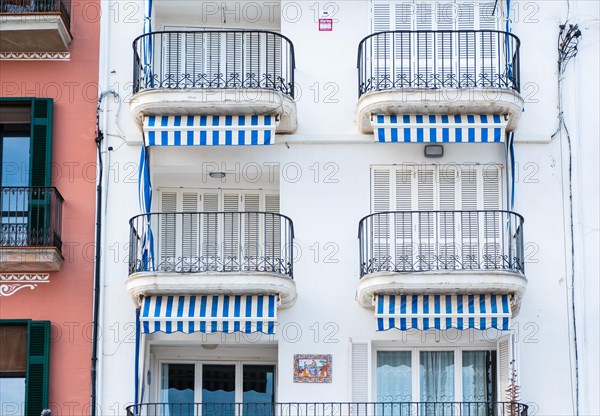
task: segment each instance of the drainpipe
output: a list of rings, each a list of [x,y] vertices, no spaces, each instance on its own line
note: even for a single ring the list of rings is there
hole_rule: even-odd
[[[102,150],[103,134],[99,124],[99,117],[100,105],[103,95],[101,95],[98,101],[97,116],[97,134],[95,140],[97,150],[98,174],[96,193],[96,217],[95,240],[95,255],[94,278],[93,324],[92,347],[91,380],[91,399],[90,403],[91,409],[91,416],[96,416],[97,367],[98,355],[98,335],[99,325],[98,325],[100,306],[101,242],[102,220],[102,189],[103,171]]]

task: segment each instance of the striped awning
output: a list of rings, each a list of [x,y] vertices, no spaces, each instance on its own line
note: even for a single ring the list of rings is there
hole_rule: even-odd
[[[484,330],[492,328],[499,330],[509,330],[511,312],[509,295],[480,294],[474,295],[376,295],[374,301],[378,332],[394,328],[401,330],[417,329],[422,330],[436,329],[441,330],[454,328],[459,330],[474,329]]]
[[[392,115],[374,114],[371,118],[375,139],[378,142],[434,143],[488,143],[500,143],[505,141],[505,130],[507,123],[505,116],[499,115]]]
[[[149,296],[144,298],[141,310],[140,318],[142,333],[148,334],[156,332],[172,333],[176,332],[191,333],[197,332],[204,333],[213,333],[222,332],[229,333],[240,332],[248,334],[258,332],[269,334],[274,334],[277,305],[277,295],[235,295]]]
[[[276,128],[279,122],[276,116],[270,115],[247,115],[205,116],[145,116],[143,127],[147,140],[147,146],[232,146],[255,145],[266,145],[273,144]]]

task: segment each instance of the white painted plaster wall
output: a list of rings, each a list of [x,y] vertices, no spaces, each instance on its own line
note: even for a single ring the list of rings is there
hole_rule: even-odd
[[[324,8],[327,2],[287,1],[282,2],[281,32],[295,43],[297,69],[299,130],[293,135],[277,136],[278,145],[265,148],[151,149],[154,186],[206,187],[211,184],[205,174],[215,164],[238,172],[220,187],[280,189],[282,213],[293,218],[299,255],[294,267],[299,300],[292,308],[279,312],[278,345],[278,401],[349,401],[349,339],[372,339],[376,345],[425,346],[487,345],[484,340],[470,339],[466,334],[455,342],[420,334],[404,337],[400,332],[375,333],[372,312],[354,302],[358,271],[358,221],[370,212],[370,166],[375,164],[426,163],[421,144],[384,145],[372,143],[369,137],[358,134],[354,121],[357,92],[356,54],[359,41],[369,33],[369,2],[364,0],[329,2],[330,12],[337,8],[333,32],[317,32],[315,5]],[[566,19],[566,2],[516,2],[513,31],[521,40],[521,72],[525,109],[516,138],[517,179],[515,211],[525,216],[526,272],[529,283],[515,326],[520,357],[519,368],[522,400],[540,415],[573,415],[574,366],[570,308],[570,275],[568,251],[568,198],[565,193],[568,157],[564,138],[549,140],[557,125],[556,42],[559,24]],[[581,414],[598,414],[598,169],[598,6],[593,2],[571,1],[571,21],[581,23],[584,35],[579,56],[573,62],[566,79],[567,120],[574,139],[577,262],[576,295],[580,360]],[[122,414],[125,404],[133,401],[133,367],[134,345],[131,341],[134,306],[124,285],[127,274],[128,219],[139,213],[137,198],[137,172],[132,173],[139,160],[140,145],[125,144],[111,135],[111,174],[107,191],[104,284],[102,381],[100,398],[103,414]],[[109,87],[116,88],[124,99],[131,93],[131,41],[142,32],[143,4],[130,22],[110,19],[105,66],[109,66]],[[333,353],[334,382],[318,385],[292,383],[293,354]],[[442,163],[502,163],[505,157],[502,145],[446,145]],[[141,143],[141,134],[132,121],[126,101],[119,114],[119,124],[129,141]],[[250,164],[262,167],[262,179],[254,183],[244,172]],[[110,7],[124,7],[113,0],[103,2],[104,17],[111,16]],[[110,118],[109,132],[114,133],[115,104],[104,115]],[[185,338],[180,336],[156,341],[173,345]],[[272,167],[278,173],[274,181],[269,177]]]

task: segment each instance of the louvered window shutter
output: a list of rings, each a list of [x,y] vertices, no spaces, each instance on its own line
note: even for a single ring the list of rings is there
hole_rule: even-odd
[[[160,211],[164,214],[160,215],[159,228],[160,242],[159,246],[160,262],[157,268],[162,271],[169,271],[173,270],[177,262],[176,256],[177,246],[176,248],[177,220],[177,216],[173,213],[177,212],[178,206],[177,202],[178,198],[177,192],[173,191],[163,191],[161,194],[161,206]]]
[[[414,49],[412,44],[411,33],[408,33],[412,30],[414,23],[413,21],[414,17],[414,5],[412,1],[399,1],[394,4],[394,10],[393,29],[399,31],[405,31],[402,33],[396,33],[393,37],[394,50],[393,48],[394,73],[392,77],[397,87],[409,87],[414,73],[412,65],[414,58],[412,55]]]
[[[165,33],[163,38],[165,59],[164,64],[164,74],[162,87],[171,88],[177,88],[182,77],[183,68],[182,66],[185,61],[184,36],[179,33]]]
[[[507,235],[502,237],[501,233],[505,228],[503,224],[504,215],[499,212],[500,208],[501,191],[501,171],[498,166],[483,166],[481,171],[482,191],[482,209],[490,212],[483,213],[483,254],[484,264],[486,268],[496,269],[503,267],[502,245],[503,239],[506,243],[513,236]]]
[[[264,64],[261,64],[266,52],[261,49],[265,46],[261,44],[261,39],[265,39],[258,33],[246,32],[248,33],[244,33],[244,43],[245,67],[244,80],[246,80],[247,86],[253,88],[258,88],[260,84],[259,84],[264,75]]]
[[[181,77],[183,81],[182,87],[190,88],[201,86],[201,76],[204,72],[204,58],[203,37],[201,34],[193,33],[181,34],[183,45],[183,49],[180,55],[183,61],[183,65],[185,69]]]
[[[461,212],[460,217],[461,228],[460,235],[460,245],[462,253],[462,267],[466,269],[478,268],[479,262],[479,230],[478,213],[475,211],[479,209],[479,189],[478,182],[479,171],[477,167],[473,165],[462,165],[460,169],[459,183],[460,187],[460,204],[457,208],[468,212]]]
[[[282,64],[282,38],[273,34],[265,34],[266,40],[265,61],[266,59],[266,73],[270,80],[268,85],[275,89],[279,89],[279,80],[283,77]]]
[[[241,80],[243,79],[242,54],[242,43],[244,34],[240,32],[225,33],[226,51],[225,72],[224,76],[227,81],[227,88],[237,87],[237,88],[241,87]]]
[[[373,233],[373,261],[377,269],[382,270],[391,270],[390,255],[391,251],[390,218],[390,214],[382,214],[371,217],[373,222],[371,225]],[[373,213],[380,213],[392,210],[391,201],[391,170],[388,168],[377,168],[372,170],[372,178],[373,184],[372,193]]]
[[[370,370],[371,348],[370,341],[351,340],[350,347],[350,358],[351,384],[350,388],[351,392],[351,401],[354,403],[365,403],[369,402],[370,396]]]
[[[457,266],[457,260],[458,250],[457,237],[460,233],[455,211],[459,209],[458,204],[458,198],[459,178],[460,172],[458,166],[454,165],[440,165],[438,169],[438,176],[437,181],[439,188],[439,207],[440,212],[438,216],[438,244],[440,267],[446,269],[455,269]]]
[[[509,401],[508,393],[507,391],[511,383],[511,375],[514,364],[513,359],[513,333],[500,337],[497,343],[497,357],[498,379],[498,396],[500,402],[504,402]]]
[[[208,191],[201,194],[201,203],[203,215],[201,217],[201,247],[202,259],[208,266],[207,270],[216,270],[218,258],[220,256],[219,247],[219,224],[222,220],[217,213],[220,209],[220,195],[218,191]]]
[[[374,81],[376,85],[376,89],[384,89],[387,87],[392,74],[390,73],[391,64],[391,39],[390,35],[381,35],[374,38],[373,42],[371,55]],[[391,0],[373,0],[371,5],[372,9],[371,22],[372,33],[382,32],[394,30],[392,23],[393,11]]]
[[[434,86],[440,81],[445,85],[453,85],[456,77],[455,56],[455,50],[453,42],[454,33],[440,31],[453,31],[455,28],[455,23],[457,19],[457,10],[454,1],[437,1],[435,4],[435,15],[434,17],[435,29],[439,32],[434,35],[435,39],[435,70],[439,80],[434,81]]]
[[[436,209],[436,171],[433,166],[419,166],[416,172],[416,178],[417,210],[419,211],[417,215],[416,230],[417,251],[416,266],[416,270],[431,270],[434,257],[436,240],[435,215],[432,211]]]
[[[30,321],[28,328],[27,366],[25,400],[25,416],[39,416],[42,410],[48,406],[49,366],[50,344],[50,321]]]
[[[241,211],[240,207],[242,204],[242,195],[237,192],[230,192],[228,191],[223,193],[223,207],[224,215],[223,240],[223,260],[226,272],[236,270],[236,266],[239,262],[241,257],[241,240],[240,229],[241,231],[240,217],[237,213]]]
[[[49,187],[51,183],[52,141],[53,99],[32,99],[31,107],[30,138],[31,136],[29,174],[30,185],[34,187]],[[49,246],[52,242],[52,237],[49,231],[51,214],[50,209],[50,193],[42,190],[32,193],[28,213],[28,222],[29,226],[28,237],[28,244],[34,246]]]
[[[265,226],[264,224],[265,220],[262,215],[256,213],[261,211],[261,193],[248,192],[243,194],[243,213],[242,217],[243,247],[243,271],[256,271],[256,267],[259,261],[263,249],[262,240],[264,238],[261,234]]]
[[[182,271],[191,272],[197,268],[199,259],[200,247],[199,218],[197,213],[199,210],[199,199],[200,195],[196,192],[187,192],[182,192],[181,198],[182,202],[181,211],[183,212],[180,219],[181,223],[181,251]]]
[[[266,233],[265,238],[265,247],[267,259],[274,267],[277,271],[279,264],[276,263],[282,258],[281,246],[282,220],[278,215],[274,215],[266,214],[265,223],[265,229]],[[268,213],[279,214],[280,210],[280,196],[276,194],[265,193],[265,211]]]
[[[224,37],[225,33],[213,33],[205,34],[205,45],[204,43],[206,60],[205,67],[206,78],[209,86],[210,87],[216,88],[225,87],[221,81],[223,67],[222,66],[221,43],[225,41]]]
[[[486,32],[481,34],[479,41],[479,60],[480,64],[479,69],[481,78],[483,83],[482,86],[494,86],[498,76],[498,65],[497,56],[499,39],[497,33],[493,32]],[[497,30],[499,20],[492,14],[494,9],[495,1],[483,1],[476,4],[478,15],[478,29],[485,30]],[[496,7],[501,8],[501,4]]]
[[[413,191],[415,187],[414,179],[415,173],[414,169],[409,166],[404,166],[396,169],[394,173],[395,185],[392,189],[395,189],[395,206],[392,208],[396,211],[401,211],[394,214],[395,227],[396,233],[394,241],[396,246],[393,252],[395,256],[396,271],[413,271],[415,258],[416,253],[413,246],[413,229],[416,219],[414,211],[416,201],[415,196]]]

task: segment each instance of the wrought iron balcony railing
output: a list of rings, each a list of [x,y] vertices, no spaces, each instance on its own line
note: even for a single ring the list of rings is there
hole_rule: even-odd
[[[157,416],[170,415],[191,416],[195,415],[210,416],[343,416],[487,416],[528,416],[528,405],[512,402],[385,402],[351,403],[327,402],[327,403],[162,403],[152,403],[126,406],[127,416]]]
[[[0,0],[0,14],[35,15],[60,14],[64,23],[68,30],[70,28],[71,0]]]
[[[520,63],[519,54],[520,40],[511,33],[489,30],[440,30],[438,31],[390,31],[374,33],[366,37],[360,42],[358,50],[358,90],[359,97],[367,92],[403,89],[448,89],[471,88],[496,88],[520,91]]]
[[[283,35],[267,31],[216,30],[204,31],[168,31],[147,33],[137,38],[133,41],[134,57],[134,93],[144,89],[166,88],[172,89],[267,89],[281,92],[294,98],[294,73],[295,63],[293,43]]]
[[[0,187],[0,247],[55,247],[61,250],[62,246],[62,210],[63,198],[55,187]]]
[[[141,214],[130,220],[130,274],[138,272],[164,272],[187,273],[220,272],[268,272],[293,277],[293,246],[294,230],[292,220],[284,215],[267,212],[186,212],[168,213]]]
[[[513,212],[492,210],[488,211],[402,211],[377,213],[364,217],[359,224],[360,268],[360,276],[381,272],[423,272],[439,270],[488,270],[524,273],[523,217]]]

